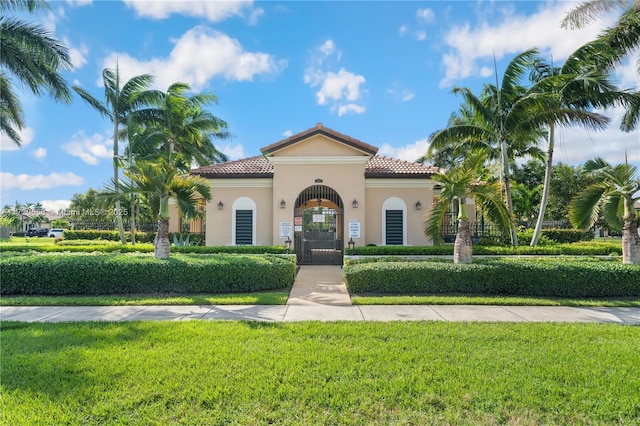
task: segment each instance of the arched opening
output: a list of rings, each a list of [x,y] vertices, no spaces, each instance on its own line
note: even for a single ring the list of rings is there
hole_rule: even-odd
[[[298,259],[298,264],[304,265],[317,264],[341,265],[343,260],[344,241],[343,210],[343,201],[336,191],[326,185],[315,185],[305,189],[298,195],[295,205],[294,230],[294,249]]]

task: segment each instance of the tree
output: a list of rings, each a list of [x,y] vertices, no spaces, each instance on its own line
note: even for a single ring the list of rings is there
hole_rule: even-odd
[[[627,163],[613,166],[599,158],[585,163],[585,172],[591,175],[596,179],[596,183],[589,186],[572,201],[570,211],[570,218],[573,225],[582,229],[587,229],[593,226],[601,212],[608,223],[623,230],[622,245],[622,263],[627,264],[633,264],[640,265],[640,236],[638,232],[638,219],[634,206],[635,202],[640,200],[640,175],[636,167]]]
[[[69,71],[72,67],[68,49],[59,42],[42,26],[31,24],[7,15],[8,12],[27,12],[31,13],[49,10],[48,2],[42,0],[3,0],[0,4],[0,66],[0,133],[4,134],[17,145],[21,145],[20,131],[25,127],[24,114],[20,101],[13,88],[14,83],[18,83],[39,97],[47,91],[52,99],[66,103],[72,102],[70,92],[59,72],[64,70]]]
[[[460,165],[434,175],[433,179],[441,188],[440,194],[436,196],[434,206],[425,223],[425,234],[433,239],[435,243],[441,244],[443,240],[440,232],[442,224],[448,213],[454,205],[458,204],[457,230],[454,245],[454,263],[472,263],[472,238],[469,226],[466,199],[471,198],[480,209],[481,213],[489,220],[505,232],[509,230],[513,223],[513,218],[502,199],[500,181],[489,182],[484,180],[481,171],[487,158],[486,152],[477,151],[469,154]]]
[[[121,189],[114,192],[114,184],[106,193],[111,196],[116,195],[120,192],[127,194],[148,194],[158,200],[158,229],[156,238],[154,243],[155,247],[154,253],[156,258],[165,259],[170,257],[170,242],[168,236],[170,215],[169,208],[169,200],[174,198],[181,214],[186,218],[196,218],[202,213],[197,210],[198,199],[211,200],[211,191],[209,183],[206,179],[179,171],[176,163],[170,164],[165,158],[159,158],[154,161],[139,161],[131,169],[126,171],[127,183],[117,182]]]
[[[119,179],[119,147],[118,142],[127,137],[126,127],[129,119],[137,116],[139,120],[153,113],[154,109],[147,109],[146,107],[157,103],[161,95],[158,91],[148,89],[154,80],[152,76],[145,74],[131,78],[121,86],[119,69],[117,66],[115,70],[106,68],[102,72],[104,91],[104,101],[99,101],[82,88],[77,86],[72,87],[80,97],[103,116],[109,119],[113,125],[113,177],[115,184],[114,188],[117,192],[119,187],[117,183]],[[126,244],[122,214],[121,202],[119,197],[115,197],[115,210],[119,234],[122,244]]]
[[[548,205],[545,214],[545,220],[560,221],[564,222],[569,226],[569,207],[573,198],[594,182],[593,178],[584,173],[582,166],[573,166],[560,163],[553,166],[553,170],[550,183],[550,192]]]
[[[541,128],[551,121],[562,122],[567,119],[557,111],[551,97],[534,92],[529,92],[520,83],[529,65],[538,53],[534,48],[518,55],[509,62],[503,75],[501,83],[496,85],[486,84],[480,96],[474,95],[469,88],[453,88],[453,94],[460,94],[464,100],[464,109],[470,111],[469,119],[462,123],[449,126],[432,136],[428,154],[434,149],[441,150],[448,144],[463,143],[491,148],[494,152],[498,152],[501,163],[503,186],[509,211],[513,212],[510,177],[510,164],[513,157],[525,155],[538,156],[542,153],[537,147],[537,142],[542,136]],[[513,245],[518,246],[515,225],[511,229],[511,241]]]
[[[536,220],[538,212],[538,207],[541,199],[542,185],[530,188],[521,183],[516,183],[512,186],[513,194],[514,213],[517,220],[527,222],[528,226],[532,221]]]

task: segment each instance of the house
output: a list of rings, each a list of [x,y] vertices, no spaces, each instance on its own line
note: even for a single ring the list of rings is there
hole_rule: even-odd
[[[206,203],[204,227],[206,245],[285,245],[289,241],[301,264],[317,263],[340,264],[349,241],[356,245],[432,245],[423,230],[425,213],[433,203],[434,183],[430,177],[439,170],[435,167],[409,162],[377,155],[378,148],[328,128],[319,123],[314,127],[262,148],[262,155],[193,169],[190,173],[209,179],[212,191],[212,201]],[[180,230],[178,219],[173,219],[170,230]]]

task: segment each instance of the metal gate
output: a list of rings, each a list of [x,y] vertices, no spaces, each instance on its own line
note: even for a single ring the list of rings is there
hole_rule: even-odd
[[[333,189],[322,185],[315,185],[304,190],[299,196],[296,202],[295,217],[294,248],[299,264],[304,265],[316,265],[320,264],[333,265],[342,265],[344,249],[343,228],[343,209],[341,199]]]

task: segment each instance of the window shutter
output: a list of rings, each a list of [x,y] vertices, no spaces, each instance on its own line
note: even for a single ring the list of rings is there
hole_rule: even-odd
[[[386,245],[403,245],[403,210],[386,210]]]
[[[249,245],[253,244],[253,210],[236,210],[236,238],[235,245]]]

